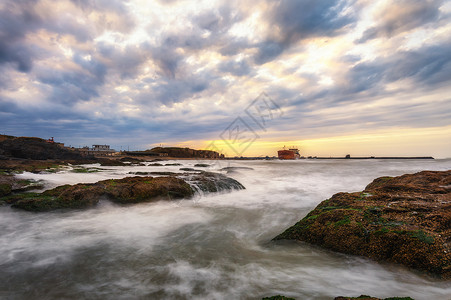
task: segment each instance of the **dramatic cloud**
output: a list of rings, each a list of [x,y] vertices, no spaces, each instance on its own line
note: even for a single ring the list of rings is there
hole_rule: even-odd
[[[0,132],[14,135],[53,136],[69,144],[95,142],[116,143],[115,147],[130,144],[142,150],[152,144],[215,140],[238,116],[259,132],[262,140],[288,140],[353,134],[399,128],[425,130],[429,126],[444,128],[450,125],[451,31],[451,5],[449,1],[431,0],[394,1],[382,0],[289,0],[244,2],[235,0],[191,1],[100,0],[96,1],[7,0],[0,3]],[[283,117],[272,120],[263,131],[244,111],[261,92],[265,92],[283,109]]]
[[[380,37],[389,38],[393,36],[425,25],[437,21],[440,15],[440,7],[444,2],[441,0],[400,0],[393,2],[386,2],[379,10],[374,13],[374,18],[379,23],[375,26],[371,27],[364,32],[360,42],[364,42],[368,40]]]
[[[337,34],[346,26],[350,24],[355,20],[355,16],[350,15],[347,11],[350,5],[350,1],[307,0],[284,0],[277,1],[268,13],[270,24],[269,39],[263,42],[259,46],[259,51],[256,57],[256,63],[261,64],[273,59],[283,52],[284,50],[299,41],[313,37],[329,36],[333,36]]]

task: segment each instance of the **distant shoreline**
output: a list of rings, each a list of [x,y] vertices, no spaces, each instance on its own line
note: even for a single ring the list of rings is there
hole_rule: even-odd
[[[296,159],[294,160],[313,160],[317,159],[326,160],[337,160],[335,159],[344,160],[358,160],[379,159],[388,159],[393,160],[397,159],[404,160],[419,160],[417,159],[426,160],[424,159],[430,160],[434,160],[435,158],[431,156],[428,156],[424,157],[307,157]],[[226,157],[225,160],[281,160],[276,157]]]
[[[317,157],[316,159],[434,159],[434,157],[428,156],[424,157],[348,157],[350,158],[342,157]],[[312,158],[314,159],[316,158]]]

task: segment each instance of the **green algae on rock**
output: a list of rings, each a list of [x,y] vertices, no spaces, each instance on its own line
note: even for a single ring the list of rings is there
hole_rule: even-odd
[[[7,174],[0,174],[0,198],[4,197],[16,192],[21,192],[29,190],[42,189],[43,185],[42,182],[33,180],[23,179],[16,178],[15,176]]]
[[[368,185],[363,192],[351,193],[337,193],[329,199],[322,202],[304,218],[273,239],[287,239],[303,241],[336,251],[344,253],[365,256],[378,261],[385,261],[397,263],[416,269],[425,271],[446,279],[451,277],[451,171],[425,171],[414,174],[409,174],[397,177],[384,177],[378,178]]]
[[[12,207],[36,212],[45,211],[49,211],[57,209],[77,209],[95,206],[103,195],[115,203],[126,204],[164,200],[171,200],[187,198],[193,197],[196,191],[211,192],[217,192],[226,190],[245,189],[240,183],[223,175],[210,173],[205,172],[201,174],[179,174],[180,178],[175,176],[150,177],[146,176],[127,177],[122,179],[113,179],[105,180],[92,184],[63,185],[41,193],[23,193],[0,198],[0,200],[12,205]]]
[[[96,183],[104,189],[105,193],[112,201],[125,204],[126,203],[135,203],[148,201],[179,199],[191,197],[194,195],[194,191],[188,183],[179,178],[169,176],[167,177],[129,177],[121,179],[100,181],[101,182]]]

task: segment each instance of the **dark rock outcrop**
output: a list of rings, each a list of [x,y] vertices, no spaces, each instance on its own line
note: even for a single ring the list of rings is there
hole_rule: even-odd
[[[120,159],[118,159],[122,162],[137,163],[143,162],[143,160],[137,158],[131,157],[124,157]]]
[[[222,171],[229,171],[244,170],[254,170],[253,168],[249,167],[225,167],[220,169]]]
[[[178,170],[184,171],[195,172],[193,171],[202,172],[201,170],[196,170],[192,168],[181,168]]]
[[[12,175],[6,174],[0,174],[0,198],[9,195],[13,193],[27,191],[27,190],[42,189],[43,187],[42,182],[33,180],[21,179],[16,178]]]
[[[238,190],[245,189],[243,185],[234,179],[221,174],[209,172],[202,172],[198,173],[185,173],[180,176],[192,185],[196,189],[204,193],[210,193],[226,191],[234,190]]]
[[[115,179],[100,181],[93,184],[87,184],[65,185],[49,190],[39,194],[35,193],[26,193],[14,195],[6,198],[4,201],[11,203],[13,207],[31,211],[48,211],[58,209],[69,208],[73,209],[90,207],[96,205],[102,196],[108,197],[111,201],[124,204],[129,203],[147,202],[167,199],[167,200],[191,197],[194,193],[193,189],[184,180],[173,177],[127,177],[122,179]]]
[[[200,164],[195,164],[194,167],[208,167],[211,165],[207,164],[199,163]]]
[[[156,153],[158,154],[176,158],[196,158],[215,159],[219,159],[224,157],[224,156],[215,151],[207,150],[197,150],[188,148],[174,147],[157,147],[146,151],[150,153]]]
[[[6,157],[39,160],[54,159],[81,159],[82,157],[79,153],[69,150],[54,143],[50,143],[40,138],[26,137],[18,137],[16,138],[9,138],[0,142],[0,146],[1,154]]]
[[[245,188],[238,182],[221,174],[205,173],[200,174],[177,174],[177,176],[151,177],[128,177],[121,179],[115,179],[105,180],[92,184],[87,184],[65,185],[40,193],[24,193],[0,198],[0,200],[10,204],[16,208],[32,211],[48,211],[57,209],[68,208],[77,209],[90,207],[96,205],[103,195],[114,202],[124,204],[155,201],[162,200],[172,200],[192,197],[196,191],[211,192],[227,191]]]
[[[227,174],[239,172],[237,171],[241,170],[254,170],[253,168],[247,167],[223,167],[225,168],[221,168],[220,171],[226,171]]]
[[[79,184],[75,185],[64,185],[51,190],[48,190],[42,193],[30,193],[18,194],[7,198],[6,203],[13,203],[13,207],[31,211],[39,212],[65,208],[76,209],[84,208],[96,205],[103,194],[103,190],[100,187],[93,184]]]
[[[188,198],[194,195],[194,192],[190,185],[180,178],[170,176],[168,177],[129,177],[121,179],[100,181],[95,185],[103,188],[105,195],[109,197],[112,201],[125,204],[126,203],[134,203],[159,200],[170,200],[175,199]]]
[[[451,278],[451,171],[438,172],[430,171],[425,171],[414,174],[409,174],[397,177],[384,177],[378,178],[368,185],[363,192],[351,193],[339,193],[324,201],[299,222],[275,238],[275,240],[284,239],[298,240],[321,246],[325,248],[344,253],[365,256],[378,261],[385,261],[397,263],[413,268],[426,271],[444,278]]]

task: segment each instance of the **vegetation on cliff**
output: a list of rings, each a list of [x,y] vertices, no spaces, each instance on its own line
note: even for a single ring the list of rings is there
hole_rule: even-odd
[[[438,172],[424,171],[414,174],[409,174],[397,177],[382,177],[376,179],[361,192],[353,193],[339,193],[322,202],[304,218],[281,234],[277,236],[274,240],[285,239],[300,240],[339,252],[364,256],[380,261],[386,261],[402,264],[412,268],[426,271],[444,278],[451,278],[451,171]]]

